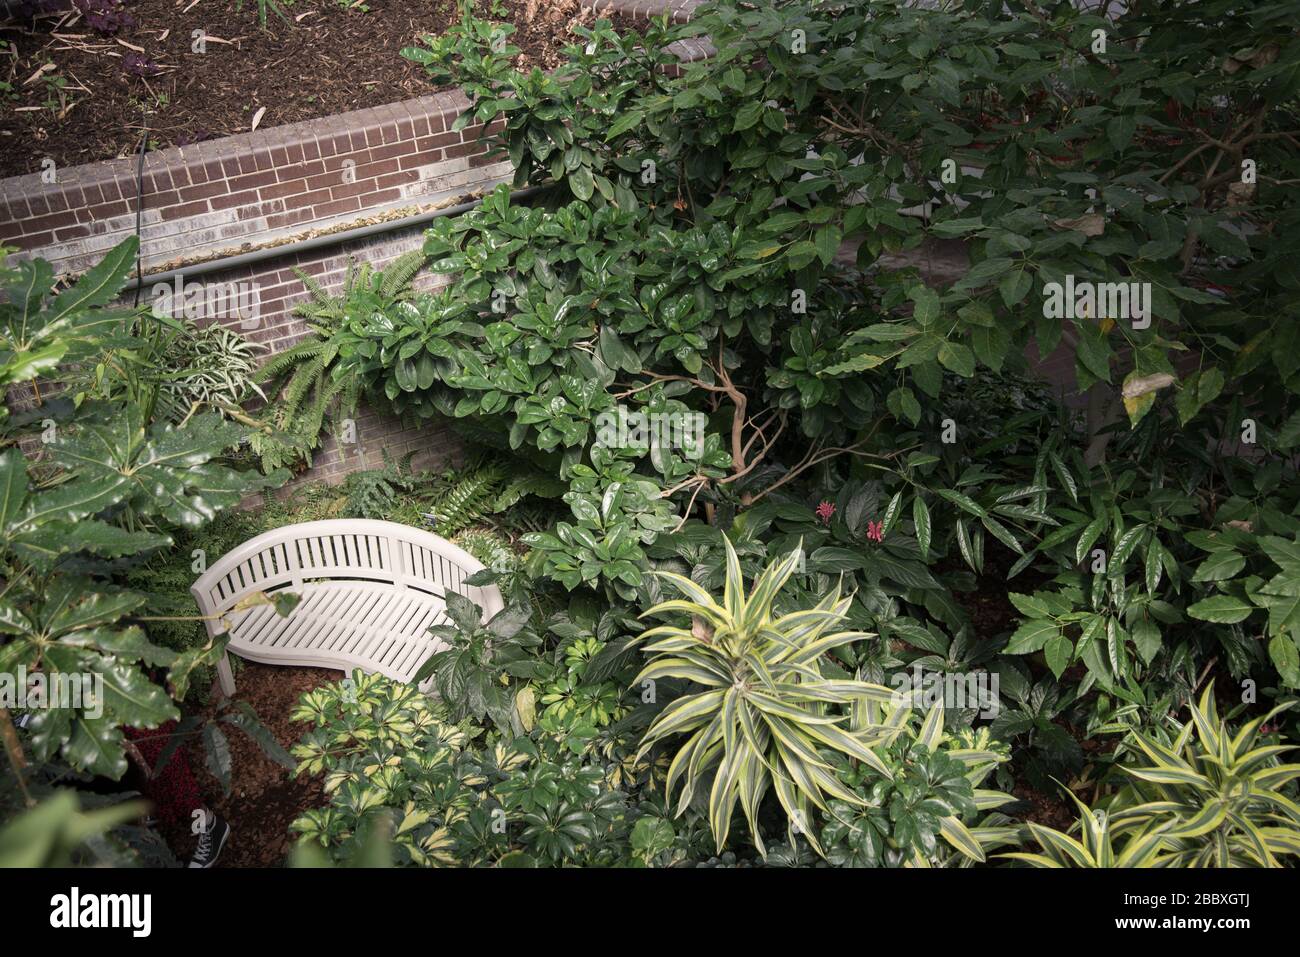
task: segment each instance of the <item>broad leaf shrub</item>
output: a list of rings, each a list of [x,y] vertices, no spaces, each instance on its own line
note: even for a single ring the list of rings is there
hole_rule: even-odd
[[[554,183],[544,206],[517,207],[500,188],[471,215],[438,221],[425,244],[435,269],[459,278],[410,314],[348,324],[340,357],[401,411],[498,420],[513,449],[540,456],[573,484],[573,523],[534,541],[540,570],[571,588],[602,582],[631,600],[650,540],[687,519],[794,493],[800,475],[847,460],[878,473],[888,497],[878,517],[897,535],[913,535],[926,559],[954,552],[979,573],[987,546],[1015,552],[1011,578],[1029,568],[1060,573],[1028,607],[1010,654],[1043,654],[1057,677],[1076,664],[1112,686],[1176,656],[1219,643],[1235,677],[1264,668],[1300,684],[1287,584],[1232,580],[1264,537],[1295,540],[1293,490],[1282,454],[1300,438],[1294,396],[1294,209],[1296,56],[1280,3],[1239,14],[1228,4],[1145,4],[1108,20],[1061,5],[1050,11],[972,3],[943,12],[883,3],[850,12],[782,2],[706,9],[690,26],[622,36],[600,23],[556,74],[515,73],[492,26],[475,21],[405,54],[471,95],[466,121],[502,121],[494,140],[516,163],[519,184]],[[988,448],[973,466],[968,443],[940,441],[954,401],[955,382],[1019,367],[1026,346],[1044,355],[1066,341],[1090,405],[1084,434],[1044,416],[1032,461],[1002,478]],[[620,410],[706,418],[700,447],[601,442],[600,423]],[[956,236],[970,241],[972,269],[950,288],[930,287],[913,271],[891,269],[881,255]],[[1081,295],[1054,313],[1059,289],[1098,283],[1140,287],[1125,316]],[[708,34],[718,54],[670,76],[664,43],[689,33]],[[834,258],[845,239],[860,240],[856,263],[869,285]],[[1267,621],[1268,641],[1246,644],[1232,624]],[[647,482],[669,510],[648,510]]]
[[[122,727],[152,728],[181,716],[174,701],[184,698],[194,675],[220,658],[225,641],[206,638],[175,651],[151,640],[143,612],[149,595],[123,585],[127,568],[169,548],[174,530],[194,531],[250,493],[282,483],[285,473],[262,474],[233,468],[228,457],[250,431],[196,400],[171,419],[175,404],[165,400],[157,365],[186,328],[138,309],[112,306],[135,260],[136,239],[125,240],[75,283],[57,289],[50,264],[40,259],[0,267],[0,389],[29,388],[35,404],[21,412],[5,406],[0,422],[0,673],[6,682],[7,700],[0,708],[0,728],[7,759],[0,805],[22,808],[51,793],[57,782],[92,774],[118,780],[129,765]],[[119,812],[78,813],[76,797],[54,797],[6,832],[9,837],[45,828],[32,854],[66,862],[77,841],[123,819]],[[31,676],[39,676],[46,691],[42,698],[22,697],[17,706],[31,718],[21,736],[13,726],[8,693],[32,691]],[[232,722],[257,739],[266,733],[254,715],[240,714]]]
[[[1300,685],[1295,608],[1297,389],[1295,232],[1300,45],[1284,4],[1142,2],[1104,18],[1066,5],[967,3],[936,11],[885,2],[845,9],[772,1],[702,8],[688,27],[652,24],[639,36],[597,22],[556,73],[513,71],[507,28],[475,19],[404,54],[471,98],[459,128],[478,122],[517,169],[515,185],[546,187],[529,206],[499,187],[473,213],[433,224],[424,251],[451,285],[396,308],[347,317],[331,336],[340,370],[400,413],[443,419],[567,483],[567,515],[525,536],[540,643],[526,652],[566,678],[509,675],[532,665],[467,622],[448,638],[483,675],[464,674],[498,710],[486,738],[519,735],[520,701],[575,702],[527,731],[656,803],[655,819],[633,824],[641,863],[681,863],[683,834],[727,864],[753,860],[732,819],[739,804],[748,841],[772,863],[953,865],[1035,838],[1016,823],[1026,806],[981,792],[984,777],[1050,792],[1094,781],[1104,802],[1133,789],[1123,755],[1085,751],[1086,738],[1162,734],[1161,724],[1217,676],[1224,710],[1244,721],[1262,697],[1289,702]],[[852,635],[790,679],[762,674],[778,645],[741,627],[748,652],[710,641],[731,582],[758,579],[802,546],[769,616],[834,615]],[[950,704],[933,730],[902,734],[909,709],[857,700],[907,674],[1000,677],[999,713]],[[1025,360],[1063,347],[1071,352],[1084,410],[1031,382]],[[965,242],[971,268],[949,285],[895,259],[955,238]],[[673,672],[638,682],[640,610],[659,607],[675,630],[647,664]],[[1011,592],[1009,628],[972,617],[970,595]],[[782,688],[755,704],[726,693],[739,666]],[[765,720],[801,721],[798,760],[786,762]],[[678,68],[668,43],[707,34],[715,54]],[[1173,847],[1145,842],[1125,862],[1153,863]],[[809,701],[800,686],[858,688]],[[988,753],[976,775],[954,751]]]
[[[346,681],[307,693],[293,717],[314,725],[292,752],[300,761],[299,773],[324,773],[329,807],[308,811],[291,826],[302,839],[329,848],[332,859],[345,862],[358,849],[357,835],[381,828],[392,842],[388,853],[396,863],[432,866],[482,864],[514,865],[557,864],[609,865],[625,861],[631,812],[625,794],[610,787],[598,766],[587,764],[553,740],[540,746],[528,737],[502,737],[490,742],[474,741],[482,732],[452,723],[444,708],[411,687],[357,671]]]

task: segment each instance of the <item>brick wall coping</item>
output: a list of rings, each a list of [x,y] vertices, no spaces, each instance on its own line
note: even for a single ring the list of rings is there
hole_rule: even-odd
[[[581,0],[581,6],[591,9],[599,15],[614,14],[632,19],[650,20],[668,12],[673,23],[683,23],[690,20],[696,8],[702,5],[703,0]]]

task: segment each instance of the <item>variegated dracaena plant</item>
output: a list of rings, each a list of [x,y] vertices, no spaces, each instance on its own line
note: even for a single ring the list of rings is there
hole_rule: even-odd
[[[1035,867],[1048,868],[1140,868],[1157,866],[1168,822],[1146,822],[1128,832],[1126,839],[1121,840],[1121,829],[1116,825],[1114,817],[1105,810],[1090,808],[1071,793],[1071,797],[1080,810],[1079,838],[1044,825],[1027,821],[1026,828],[1042,848],[1042,853],[1024,852],[1005,853],[997,856],[1024,861]]]
[[[1283,787],[1300,776],[1300,763],[1278,763],[1279,756],[1296,748],[1287,744],[1255,746],[1263,729],[1288,703],[1247,722],[1234,734],[1217,712],[1211,683],[1190,711],[1190,718],[1170,744],[1135,732],[1132,738],[1152,765],[1123,769],[1137,780],[1133,790],[1139,803],[1113,811],[1113,826],[1118,832],[1167,822],[1159,863],[1165,867],[1280,867],[1279,856],[1300,855],[1300,804],[1282,792]]]
[[[692,580],[672,573],[658,573],[685,597],[657,604],[642,615],[689,615],[693,625],[664,624],[642,633],[652,660],[636,680],[682,678],[704,687],[670,702],[647,730],[640,753],[674,735],[688,736],[668,767],[667,792],[683,782],[676,814],[683,814],[709,771],[715,769],[708,800],[709,824],[720,852],[726,843],[735,806],[741,803],[755,846],[767,853],[755,817],[769,788],[773,789],[790,822],[791,840],[798,831],[821,853],[808,816],[809,803],[825,810],[827,796],[858,804],[862,800],[839,780],[821,751],[830,748],[869,765],[882,775],[891,776],[889,769],[865,743],[862,735],[845,729],[851,704],[862,699],[889,701],[892,691],[878,684],[824,677],[818,663],[829,650],[871,635],[856,631],[830,631],[846,615],[853,595],[841,596],[838,586],[814,607],[773,618],[773,600],[803,558],[801,546],[766,567],[746,595],[739,559],[726,537],[725,589],[721,604]]]
[[[1274,745],[1254,747],[1263,727],[1289,703],[1248,722],[1234,735],[1217,711],[1211,684],[1191,710],[1191,720],[1180,728],[1172,743],[1134,732],[1131,738],[1153,764],[1140,767],[1122,767],[1136,782],[1117,793],[1108,812],[1090,809],[1075,799],[1081,810],[1080,840],[1031,822],[1028,827],[1045,854],[1018,853],[1002,855],[1046,867],[1281,867],[1279,856],[1300,854],[1300,804],[1282,793],[1283,786],[1300,776],[1300,764],[1278,764],[1276,758],[1294,746]]]

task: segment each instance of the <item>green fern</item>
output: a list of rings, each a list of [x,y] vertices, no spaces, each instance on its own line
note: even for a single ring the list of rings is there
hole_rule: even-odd
[[[528,497],[557,498],[567,490],[567,485],[539,471],[534,471],[521,460],[498,457],[492,450],[481,449],[471,453],[462,468],[446,472],[433,488],[429,500],[431,508],[424,518],[440,534],[451,536],[471,526],[485,524],[494,517],[509,513],[493,522],[511,524],[511,516],[527,510],[523,504]],[[520,468],[530,469],[519,475]]]
[[[518,571],[522,563],[521,557],[511,547],[507,540],[492,532],[479,529],[471,529],[461,533],[453,539],[453,543],[464,549],[489,569],[500,574],[511,574]]]
[[[532,532],[548,531],[553,527],[557,518],[554,507],[551,503],[534,499],[525,499],[511,508],[502,516],[501,527],[510,533],[516,535]]]
[[[423,250],[412,250],[396,258],[383,272],[379,287],[379,294],[382,299],[393,302],[405,301],[411,294],[410,285],[422,267],[427,258]]]
[[[505,480],[504,472],[497,463],[488,462],[457,472],[455,480],[435,501],[429,515],[430,523],[439,534],[449,536],[480,522],[494,511],[494,504],[500,493]]]
[[[538,473],[518,476],[509,481],[493,501],[492,510],[493,514],[503,512],[513,507],[527,496],[532,495],[548,498],[558,497],[568,490],[567,484],[550,476]]]
[[[311,297],[294,308],[293,313],[306,319],[313,333],[293,347],[267,361],[257,373],[256,382],[268,384],[267,393],[277,400],[270,412],[271,434],[261,433],[252,442],[253,451],[261,457],[265,468],[311,463],[312,453],[319,447],[326,427],[354,417],[362,394],[358,378],[337,376],[336,367],[339,349],[334,335],[351,314],[384,310],[411,297],[411,283],[427,258],[421,250],[413,250],[398,257],[383,271],[374,270],[369,264],[349,264],[340,295],[334,296],[302,270],[295,270]]]
[[[391,519],[402,504],[405,496],[413,492],[420,484],[420,477],[411,471],[410,464],[414,452],[409,453],[398,462],[393,462],[385,451],[384,456],[385,464],[383,468],[352,473],[347,476],[344,483],[346,498],[345,511],[349,516],[370,519]]]

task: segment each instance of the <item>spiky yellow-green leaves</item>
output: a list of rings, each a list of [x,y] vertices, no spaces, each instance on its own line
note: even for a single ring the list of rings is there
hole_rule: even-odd
[[[1121,768],[1137,782],[1117,795],[1109,814],[1093,811],[1075,799],[1081,810],[1080,840],[1034,823],[1027,826],[1044,853],[1003,854],[1039,866],[1082,867],[1281,867],[1279,857],[1300,854],[1300,805],[1280,792],[1281,787],[1300,776],[1300,764],[1278,764],[1276,758],[1293,747],[1276,745],[1253,748],[1263,726],[1288,704],[1246,723],[1234,736],[1217,712],[1210,685],[1191,709],[1191,719],[1169,744],[1135,732],[1132,737],[1150,765]]]
[[[882,686],[859,681],[824,678],[818,664],[829,650],[872,635],[856,631],[830,631],[847,614],[853,595],[841,597],[838,586],[814,607],[773,619],[772,601],[802,561],[801,547],[765,568],[746,595],[739,559],[726,537],[726,580],[721,603],[693,581],[675,574],[659,573],[685,597],[656,604],[643,615],[685,616],[688,625],[660,625],[642,633],[652,659],[636,681],[679,677],[704,687],[671,702],[649,727],[641,745],[641,753],[672,735],[687,736],[668,767],[668,794],[681,782],[677,813],[684,813],[710,771],[714,771],[708,802],[710,826],[719,852],[725,846],[735,805],[741,804],[755,845],[766,853],[755,819],[767,790],[773,789],[790,822],[791,833],[800,833],[821,853],[808,816],[809,803],[825,810],[827,795],[857,804],[861,799],[837,780],[825,751],[836,751],[865,763],[887,777],[891,773],[859,735],[846,729],[848,706],[864,699],[888,702],[893,692]],[[691,628],[691,619],[706,621],[712,630]]]
[[[1167,746],[1147,735],[1132,736],[1151,765],[1124,769],[1137,780],[1136,791],[1147,801],[1114,813],[1116,828],[1142,827],[1157,821],[1169,821],[1162,864],[1181,867],[1280,867],[1279,856],[1300,854],[1300,805],[1281,792],[1282,787],[1300,776],[1300,764],[1277,763],[1278,756],[1295,748],[1282,745],[1254,747],[1263,726],[1289,704],[1247,722],[1234,735],[1217,712],[1211,686],[1207,687],[1175,740]]]

